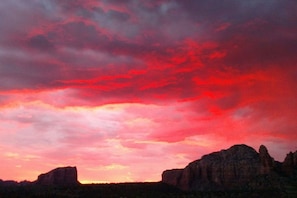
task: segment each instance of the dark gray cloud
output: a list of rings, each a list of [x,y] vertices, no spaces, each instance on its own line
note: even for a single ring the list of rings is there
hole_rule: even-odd
[[[259,1],[193,1],[189,0],[181,1],[105,1],[101,2],[91,1],[64,1],[28,1],[26,4],[6,1],[0,6],[2,18],[0,20],[3,46],[1,51],[14,50],[23,51],[21,55],[13,55],[1,54],[1,76],[6,79],[6,89],[31,88],[42,87],[65,86],[84,87],[77,81],[90,79],[102,94],[109,97],[145,98],[154,97],[160,93],[172,97],[191,98],[207,89],[213,91],[210,84],[197,87],[194,79],[205,81],[212,78],[216,70],[228,73],[230,67],[236,70],[238,75],[247,75],[254,71],[270,68],[293,67],[295,59],[297,29],[294,25],[297,19],[296,14],[297,3],[286,0],[287,4],[276,1],[263,2]],[[232,103],[234,97],[226,95],[219,100],[218,105]],[[99,79],[105,76],[116,76],[107,80],[91,80]],[[15,10],[18,15],[14,16],[7,9]],[[132,76],[130,72],[135,70],[140,72]],[[33,15],[37,22],[31,22]],[[86,84],[83,91],[88,91],[87,86]],[[118,86],[122,83],[128,86]],[[24,28],[23,33],[19,30]],[[289,79],[293,81],[294,76]]]
[[[38,50],[45,51],[49,51],[54,49],[54,45],[43,35],[38,35],[31,37],[29,40],[29,44],[28,44],[29,46]]]

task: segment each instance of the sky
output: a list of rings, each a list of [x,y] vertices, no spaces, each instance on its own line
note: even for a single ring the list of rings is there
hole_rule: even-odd
[[[83,183],[129,182],[160,181],[162,172],[167,169],[180,168],[208,153],[228,148],[235,144],[248,144],[257,150],[263,143],[275,159],[282,162],[288,152],[297,150],[297,55],[297,2],[292,0],[207,0],[1,0],[0,9],[0,178],[4,180],[36,180],[38,175],[60,166],[77,166],[79,181]]]

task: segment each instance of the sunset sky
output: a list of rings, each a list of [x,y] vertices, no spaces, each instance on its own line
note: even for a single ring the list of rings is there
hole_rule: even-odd
[[[297,150],[297,1],[289,0],[103,0],[1,0],[0,7],[0,180],[35,180],[38,175],[60,166],[78,166],[78,180],[84,183],[105,182],[160,181],[162,170],[182,167],[205,154],[227,148],[235,144],[248,144],[257,150],[263,143],[276,160],[282,161],[288,152]]]

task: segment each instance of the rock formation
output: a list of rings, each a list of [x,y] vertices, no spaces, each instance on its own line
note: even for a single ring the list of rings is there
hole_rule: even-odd
[[[37,180],[36,183],[40,185],[48,185],[67,186],[78,185],[79,183],[77,179],[77,171],[76,167],[61,167],[50,171],[50,172],[39,175]]]
[[[270,156],[266,147],[261,145],[258,153],[253,148],[246,145],[234,145],[228,149],[206,155],[200,159],[192,162],[183,169],[165,170],[162,175],[162,182],[172,185],[184,190],[218,190],[235,189],[243,186],[257,177],[263,175],[270,175],[278,171],[280,162],[277,162]],[[288,154],[284,164],[286,164],[283,169],[289,170],[296,169],[297,161],[297,152]]]
[[[290,174],[296,170],[297,168],[297,151],[293,152],[295,153],[290,152],[289,155],[288,153],[282,165],[282,171],[286,174]]]
[[[183,172],[183,169],[174,169],[170,170],[167,170],[163,172],[162,177],[162,181],[165,183],[175,186],[177,186],[179,183],[180,178]]]
[[[261,145],[259,149],[259,156],[261,164],[260,173],[261,174],[269,174],[274,167],[274,163],[275,163],[273,158],[269,155],[267,148],[263,145]]]

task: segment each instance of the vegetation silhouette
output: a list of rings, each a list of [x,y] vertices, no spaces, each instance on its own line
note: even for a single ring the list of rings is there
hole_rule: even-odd
[[[183,191],[175,187],[159,182],[131,183],[122,183],[100,184],[82,184],[75,186],[64,187],[60,186],[43,186],[32,184],[22,185],[0,186],[0,198],[7,198],[11,197],[15,198],[48,198],[52,197],[71,198],[81,198],[85,197],[94,198],[118,198],[122,197],[131,198],[151,198],[149,197],[176,198],[180,197],[187,198],[196,197],[207,198],[224,197],[228,198],[253,197],[265,197],[269,198],[274,197],[296,197],[297,193],[297,181],[295,177],[295,183],[288,184],[282,192],[278,189],[250,190],[216,191]]]

